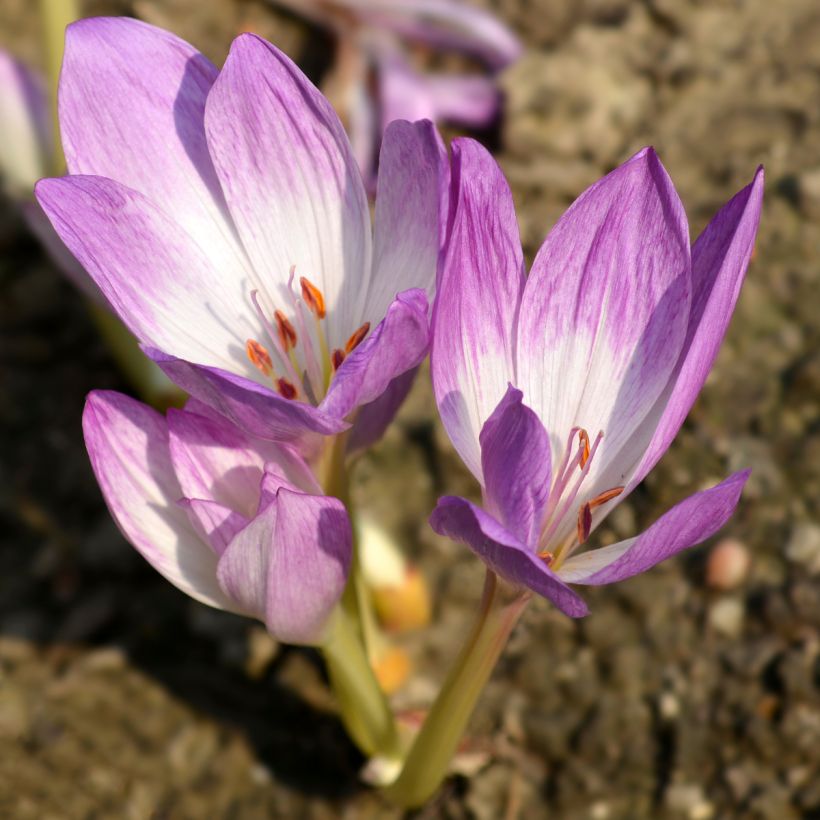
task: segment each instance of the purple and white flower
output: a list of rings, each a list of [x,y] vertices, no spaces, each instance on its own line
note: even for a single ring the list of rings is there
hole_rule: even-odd
[[[352,546],[350,523],[342,502],[322,494],[308,466],[289,445],[252,439],[192,399],[185,410],[169,410],[166,418],[140,402],[115,392],[97,391],[89,395],[83,418],[84,433],[93,468],[110,511],[124,535],[155,569],[182,591],[207,605],[261,619],[271,634],[288,643],[320,644],[329,631],[333,612],[347,581]]]
[[[4,191],[17,202],[30,229],[42,243],[55,263],[85,295],[103,305],[104,301],[96,286],[60,240],[40,207],[32,199],[34,187],[37,181],[48,174],[54,163],[54,145],[50,112],[44,81],[37,73],[0,48],[0,178]]]
[[[414,43],[436,49],[463,53],[481,62],[492,72],[499,71],[518,59],[522,50],[521,44],[509,29],[490,13],[459,0],[276,0],[278,5],[286,7],[332,31],[337,39],[336,62],[324,87],[346,121],[355,155],[368,184],[375,179],[376,160],[382,135],[389,123],[397,119],[449,122],[470,127],[484,127],[496,116],[500,102],[499,91],[492,77],[479,74],[422,73],[413,64],[405,44]]]
[[[434,287],[447,174],[446,152],[431,122],[392,124],[382,146],[374,231],[364,187],[344,131],[331,106],[288,58],[264,40],[248,33],[237,38],[221,72],[186,42],[160,29],[124,17],[81,20],[69,27],[60,88],[60,122],[69,176],[40,181],[35,193],[58,233],[147,352],[183,390],[214,408],[246,432],[265,439],[291,441],[348,430],[354,410],[366,404],[368,429],[353,435],[360,445],[378,435],[406,389],[406,375],[425,357],[428,343],[427,301]]]
[[[442,497],[430,520],[435,530],[469,545],[495,572],[514,584],[546,596],[570,616],[584,616],[587,606],[569,584],[603,585],[627,578],[714,534],[731,516],[749,473],[744,470],[676,505],[640,536],[602,548],[578,552],[607,514],[639,484],[672,442],[708,375],[731,316],[753,248],[762,203],[763,171],[717,213],[690,250],[686,216],[670,178],[652,149],[645,149],[587,190],[562,217],[545,240],[527,277],[510,190],[496,162],[475,141],[457,140],[453,152],[452,226],[434,308],[431,366],[436,398],[445,427],[456,449],[483,489],[483,508],[457,497]]]

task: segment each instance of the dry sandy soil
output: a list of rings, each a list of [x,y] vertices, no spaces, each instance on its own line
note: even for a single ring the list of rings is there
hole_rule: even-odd
[[[471,726],[471,743],[485,753],[483,765],[449,780],[440,797],[418,817],[603,820],[820,817],[820,224],[820,7],[815,0],[688,2],[684,0],[499,0],[495,9],[518,31],[529,53],[501,79],[507,96],[505,120],[487,135],[512,183],[527,251],[532,255],[552,222],[584,187],[647,142],[655,145],[680,190],[695,236],[715,209],[765,164],[768,182],[763,222],[753,266],[716,369],[678,440],[648,481],[613,517],[604,537],[628,537],[686,494],[746,465],[754,469],[738,513],[720,537],[739,540],[752,557],[748,577],[734,589],[721,592],[706,582],[710,543],[628,583],[588,593],[592,615],[574,623],[545,605],[534,606],[518,629]],[[317,659],[308,652],[273,646],[257,625],[195,605],[154,574],[121,539],[105,511],[85,457],[79,425],[84,395],[94,387],[127,389],[97,336],[80,299],[56,273],[5,203],[0,220],[0,816],[18,818],[388,818],[402,816],[356,782],[360,759],[339,728]],[[424,522],[439,493],[476,492],[430,412],[429,386],[424,376],[388,437],[359,465],[356,495],[418,559],[435,592],[435,621],[427,633],[406,640],[417,667],[415,679],[398,697],[407,707],[427,704],[481,592],[481,569],[467,552],[434,536]],[[330,41],[261,2],[120,2],[87,2],[88,13],[129,11],[178,31],[218,61],[235,33],[248,25],[284,47],[316,75],[323,68]],[[2,0],[0,42],[36,61],[38,31],[29,0]]]

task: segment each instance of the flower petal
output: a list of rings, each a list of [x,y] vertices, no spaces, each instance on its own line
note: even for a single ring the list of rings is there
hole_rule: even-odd
[[[384,393],[394,378],[418,366],[427,354],[429,333],[427,300],[423,290],[414,289],[398,294],[384,319],[365,341],[358,345],[345,360],[331,382],[328,392],[319,409],[329,416],[342,419],[358,406],[372,402]]]
[[[569,617],[582,617],[589,612],[584,601],[553,572],[549,568],[546,562],[538,557],[492,517],[475,505],[462,498],[448,496],[440,499],[430,518],[430,524],[435,531],[467,545],[485,562],[490,569],[513,584],[525,587],[550,600]]]
[[[375,222],[375,247],[373,273],[369,284],[365,316],[372,321],[380,321],[399,292],[412,288],[422,288],[433,299],[438,257],[442,235],[446,226],[446,204],[448,195],[449,165],[445,148],[433,124],[428,121],[412,123],[395,120],[385,131],[380,154]]]
[[[271,634],[285,642],[300,644],[316,644],[321,642],[328,621],[343,592],[349,568],[352,546],[351,527],[344,507],[338,499],[297,493],[281,488],[275,500],[235,537],[221,558],[218,571],[220,583],[225,592],[265,622]]]
[[[188,514],[189,522],[194,530],[204,542],[209,543],[216,555],[221,556],[232,539],[249,523],[248,518],[223,505],[211,500],[182,498],[178,503]]]
[[[226,273],[173,220],[139,193],[107,178],[86,176],[71,176],[40,181],[34,192],[60,238],[95,281],[114,310],[140,341],[198,363],[220,366],[261,379],[244,354],[247,338],[263,338],[260,324],[240,288],[225,287]]]
[[[764,174],[761,166],[752,182],[732,198],[713,218],[695,243],[692,253],[693,299],[686,341],[676,373],[656,406],[655,413],[660,417],[657,423],[647,422],[646,429],[654,432],[650,444],[640,449],[643,456],[630,481],[630,488],[639,484],[671,444],[708,376],[733,313],[752,252],[761,212],[764,183]]]
[[[37,75],[0,48],[0,154],[0,176],[6,189],[19,196],[30,196],[36,181],[47,173],[52,146],[51,128],[47,97],[43,83]]]
[[[560,460],[566,435],[575,426],[587,429],[593,437],[601,430],[605,436],[590,470],[589,488],[646,416],[667,383],[684,343],[691,299],[691,281],[688,230],[685,214],[669,177],[652,149],[645,149],[583,193],[551,231],[537,255],[523,295],[518,332],[518,386],[553,437],[553,458]]]
[[[213,501],[238,513],[249,519],[256,513],[266,458],[258,449],[252,448],[247,437],[225,420],[219,422],[185,411],[170,409],[167,414],[170,454],[183,495],[188,498]]]
[[[437,404],[446,430],[461,458],[477,479],[481,480],[479,431],[504,395],[510,382],[516,383],[514,363],[514,341],[519,301],[524,282],[523,256],[511,193],[499,167],[486,150],[472,139],[454,140],[451,191],[450,231],[434,307],[431,372]]]
[[[93,469],[110,511],[124,535],[152,566],[174,585],[192,597],[211,606],[236,612],[243,610],[225,596],[216,582],[217,559],[211,549],[193,533],[185,512],[176,503],[181,494],[170,460],[167,429],[164,419],[155,411],[128,397],[110,391],[95,391],[89,395],[83,415],[83,430]]]
[[[247,260],[236,238],[208,150],[203,125],[205,101],[218,72],[216,68],[193,47],[171,33],[127,17],[81,19],[68,27],[59,93],[60,126],[69,173],[109,177],[144,195],[177,222],[207,253],[212,267],[220,272],[222,290],[239,291],[248,274]]]
[[[429,74],[425,76],[427,93],[432,103],[436,122],[442,121],[455,123],[476,128],[485,127],[492,121],[499,111],[501,100],[500,93],[495,83],[485,76],[475,75]]]
[[[86,297],[96,304],[102,307],[108,307],[107,301],[98,287],[82,266],[67,248],[60,238],[40,205],[35,201],[27,201],[21,204],[21,209],[28,228],[40,242],[53,262]]]
[[[551,458],[548,434],[535,413],[522,403],[523,393],[510,385],[507,393],[484,425],[480,434],[481,456],[485,496],[491,512],[525,545],[536,545],[549,493],[551,478]]]
[[[245,378],[218,368],[197,365],[174,357],[152,348],[144,348],[144,352],[185,392],[213,408],[246,433],[268,441],[299,442],[302,437],[311,432],[326,435],[336,434],[348,428],[347,422],[331,416],[306,402],[286,399],[267,388]]]
[[[602,585],[622,580],[643,572],[686,548],[698,544],[711,536],[721,528],[733,514],[750,471],[746,470],[734,474],[720,484],[691,496],[671,509],[642,534],[626,541],[571,557],[557,573],[561,579],[569,583],[589,585]]]
[[[489,12],[454,0],[341,0],[341,4],[362,15],[371,25],[382,26],[435,47],[447,48],[465,52],[482,60],[492,68],[502,68],[517,59],[523,48],[511,30]]]
[[[361,406],[353,421],[347,443],[347,454],[358,452],[370,446],[381,438],[403,403],[413,384],[419,368],[412,368],[391,381],[380,397],[369,403]]]
[[[370,216],[363,184],[345,132],[330,104],[286,56],[256,35],[245,34],[237,38],[208,98],[205,120],[208,143],[230,209],[258,277],[256,285],[268,297],[270,310],[292,304],[287,282],[293,265],[297,276],[305,276],[322,291],[327,308],[327,323],[330,347],[341,347],[353,329],[360,325],[366,292],[359,284],[371,267],[371,239]]]

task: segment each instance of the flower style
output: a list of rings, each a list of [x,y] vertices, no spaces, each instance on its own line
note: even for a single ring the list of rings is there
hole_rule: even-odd
[[[481,147],[469,140],[458,140],[453,151],[452,227],[434,311],[431,368],[437,403],[451,441],[483,489],[484,508],[457,497],[442,497],[430,520],[434,530],[469,545],[493,571],[514,584],[547,597],[571,617],[587,614],[586,603],[568,584],[601,585],[627,578],[712,535],[732,514],[749,472],[744,470],[674,506],[642,535],[602,548],[578,553],[605,516],[640,483],[671,443],[708,375],[736,302],[753,247],[762,202],[763,170],[717,213],[690,250],[686,216],[669,177],[652,149],[645,149],[587,190],[551,230],[526,277],[511,195],[499,167]]]
[[[160,29],[124,17],[81,20],[69,27],[60,90],[60,123],[70,176],[40,181],[35,193],[58,233],[147,352],[183,390],[214,408],[247,433],[270,440],[303,441],[349,429],[352,412],[362,405],[367,428],[350,432],[359,446],[378,436],[410,383],[406,375],[425,357],[428,340],[427,298],[434,286],[447,169],[446,152],[431,122],[395,123],[385,135],[373,233],[363,184],[341,124],[329,104],[287,57],[259,37],[246,34],[236,39],[221,72],[186,42]]]
[[[480,61],[491,71],[498,71],[517,60],[523,48],[510,30],[489,13],[458,0],[277,0],[277,4],[288,8],[333,31],[338,41],[335,65],[324,87],[345,119],[357,159],[368,183],[375,179],[375,162],[382,133],[394,119],[445,121],[472,127],[485,127],[498,112],[500,94],[492,78],[480,75],[421,73],[412,64],[403,41],[440,49],[461,52]]]
[[[287,445],[252,439],[192,399],[184,410],[169,410],[166,418],[140,402],[115,392],[97,391],[89,395],[83,417],[84,435],[94,471],[110,510],[126,538],[170,582],[194,598],[211,606],[261,619],[274,636],[289,643],[320,644],[329,630],[331,614],[343,591],[348,574],[351,552],[351,527],[343,504],[335,498],[323,496],[307,464]]]

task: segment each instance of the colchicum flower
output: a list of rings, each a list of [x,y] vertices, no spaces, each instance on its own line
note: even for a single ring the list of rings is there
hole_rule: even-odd
[[[43,79],[24,64],[0,48],[0,177],[5,192],[18,203],[29,228],[43,244],[55,263],[87,296],[103,305],[104,301],[95,285],[59,239],[39,206],[31,200],[36,182],[49,174],[54,164],[54,145],[48,100]]]
[[[434,287],[447,169],[446,153],[432,123],[393,123],[384,137],[373,232],[366,194],[346,136],[331,106],[288,58],[264,40],[246,33],[236,39],[221,72],[186,42],[160,29],[124,17],[81,20],[69,27],[60,88],[60,121],[69,176],[40,181],[35,193],[57,231],[152,358],[186,392],[209,405],[250,434],[270,440],[306,440],[347,430],[354,410],[361,407],[349,446],[362,446],[379,436],[409,387],[409,373],[425,357],[428,340],[427,299]]]
[[[211,606],[261,619],[273,636],[293,644],[321,644],[331,628],[331,616],[346,584],[351,555],[351,527],[343,504],[337,499],[323,495],[306,463],[287,445],[252,439],[192,399],[184,410],[169,410],[166,418],[140,402],[114,392],[96,391],[89,395],[83,418],[84,435],[94,471],[112,515],[127,539],[167,580],[192,597]]]
[[[375,164],[382,135],[389,123],[397,119],[415,120],[424,119],[480,128],[491,122],[499,109],[500,95],[493,78],[478,74],[421,73],[413,64],[406,45],[413,43],[439,50],[460,52],[481,62],[491,71],[499,71],[518,59],[522,50],[520,43],[508,28],[488,12],[457,0],[276,0],[277,5],[283,6],[332,31],[337,39],[337,52],[334,66],[323,87],[345,120],[356,158],[368,183],[375,178]]]
[[[763,170],[717,213],[690,250],[686,215],[669,177],[652,149],[645,149],[587,190],[551,230],[526,277],[511,194],[499,168],[483,148],[469,140],[458,140],[453,149],[452,225],[433,316],[432,379],[441,416],[454,446],[483,489],[483,508],[457,497],[442,497],[430,520],[435,531],[469,545],[494,572],[515,585],[549,598],[569,616],[584,616],[588,607],[569,584],[601,585],[632,576],[715,533],[731,516],[749,472],[743,471],[673,507],[641,535],[607,547],[581,552],[589,537],[609,512],[639,484],[671,443],[707,377],[734,308],[753,247],[762,202]]]

